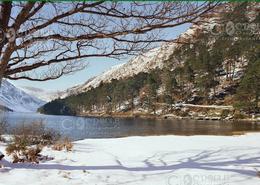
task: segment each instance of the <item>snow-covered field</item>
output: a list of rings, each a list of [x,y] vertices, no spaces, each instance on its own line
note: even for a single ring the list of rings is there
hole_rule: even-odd
[[[43,154],[55,157],[54,160],[38,164],[12,164],[8,162],[10,158],[6,157],[4,162],[5,168],[0,169],[0,185],[7,185],[84,185],[120,185],[124,184],[135,185],[243,185],[256,185],[260,184],[260,179],[257,175],[257,170],[260,170],[260,133],[256,133],[239,136],[165,136],[133,137],[114,139],[90,139],[74,142],[74,147],[73,152],[53,151],[49,148],[44,149]],[[4,144],[0,144],[0,151],[4,151]]]

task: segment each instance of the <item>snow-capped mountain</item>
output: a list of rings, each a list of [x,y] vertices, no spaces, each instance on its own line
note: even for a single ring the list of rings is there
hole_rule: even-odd
[[[39,107],[45,104],[45,102],[44,101],[37,98],[26,93],[20,89],[16,87],[12,84],[6,80],[2,80],[2,85],[0,89],[0,106],[5,107],[5,109],[14,111],[15,112],[36,112]]]
[[[22,90],[28,94],[38,98],[47,102],[48,102],[55,99],[60,97],[61,96],[66,92],[62,91],[59,91],[47,90],[35,87],[27,86],[24,86],[20,87]]]

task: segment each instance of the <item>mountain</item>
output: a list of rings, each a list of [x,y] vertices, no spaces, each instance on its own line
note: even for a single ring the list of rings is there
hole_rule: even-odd
[[[194,25],[184,33],[179,36],[173,43],[164,44],[160,47],[151,50],[130,60],[130,61],[122,65],[116,66],[100,75],[89,80],[84,84],[73,88],[69,90],[66,96],[48,103],[39,109],[43,113],[49,114],[74,115],[86,115],[90,116],[101,115],[130,115],[134,116],[143,115],[166,115],[170,114],[179,117],[206,117],[210,116],[219,119],[234,117],[238,119],[243,118],[243,114],[254,114],[260,111],[260,83],[259,32],[253,32],[253,30],[237,30],[236,24],[240,24],[255,25],[260,19],[260,12],[252,10],[254,14],[251,14],[248,10],[255,5],[247,3],[237,4],[232,4],[232,8],[228,9],[220,15],[215,13],[202,18],[199,24]],[[227,26],[232,27],[229,29],[222,29]],[[253,27],[247,27],[247,29],[253,29]],[[251,15],[255,15],[253,19]]]
[[[92,78],[86,81],[84,84],[75,86],[66,90],[67,91],[62,94],[61,98],[64,98],[68,96],[77,94],[88,91],[92,88],[96,88],[102,83],[108,83],[114,80],[125,79],[136,75],[142,72],[146,73],[152,70],[157,68],[162,69],[165,65],[164,61],[167,61],[172,55],[174,50],[179,47],[178,42],[184,42],[190,39],[200,30],[204,28],[209,27],[209,23],[204,23],[197,25],[193,25],[176,39],[175,38],[175,42],[165,43],[160,46],[145,52],[131,59],[127,63],[117,65],[112,67],[98,76]],[[212,23],[214,21],[211,19]]]
[[[37,98],[26,93],[22,90],[16,87],[8,81],[7,80],[3,80],[2,85],[0,89],[0,106],[2,110],[7,110],[17,112],[33,112],[37,111],[38,108],[46,103],[46,102]]]
[[[165,43],[159,46],[134,57],[124,64],[120,64],[112,67],[108,70],[99,75],[87,80],[84,84],[75,86],[64,91],[60,93],[60,98],[64,98],[68,96],[77,94],[88,91],[92,88],[96,88],[102,83],[108,83],[113,80],[125,79],[136,75],[142,72],[148,73],[152,70],[157,68],[162,69],[165,65],[164,61],[167,61],[172,55],[174,50],[180,46],[182,42],[188,42],[199,32],[206,29],[209,30],[218,18],[214,13],[209,13],[206,17],[200,18],[204,20],[200,23],[193,25],[180,35],[173,42]]]
[[[114,66],[110,69],[104,72],[100,75],[92,78],[87,81],[82,85],[79,85],[68,89],[66,93],[62,96],[63,98],[70,95],[76,94],[90,90],[92,88],[97,88],[101,83],[108,83],[114,80],[124,79],[130,77],[134,76],[142,72],[146,72],[145,73],[157,68],[162,69],[164,65],[164,61],[166,61],[171,56],[173,49],[179,45],[175,43],[168,43],[158,47],[150,50],[135,57],[131,59],[126,63]],[[190,37],[194,34],[194,30],[198,29],[198,26],[193,26],[180,36],[178,39],[182,39]]]
[[[58,91],[47,90],[35,87],[27,86],[23,86],[19,88],[23,89],[22,90],[28,94],[38,98],[42,100],[47,102],[53,100],[62,96],[67,92],[63,91],[58,92]]]

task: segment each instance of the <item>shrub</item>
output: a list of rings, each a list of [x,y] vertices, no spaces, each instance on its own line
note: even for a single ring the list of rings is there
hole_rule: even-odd
[[[11,155],[13,159],[13,163],[24,162],[33,162],[38,163],[39,161],[42,157],[40,153],[42,150],[43,146],[52,144],[59,139],[59,134],[56,132],[50,129],[45,128],[43,122],[33,122],[35,123],[28,124],[24,124],[20,126],[18,126],[13,129],[13,133],[14,137],[12,142],[8,144],[7,148],[6,149],[7,155]]]
[[[0,141],[5,141],[3,137],[1,136],[7,131],[8,125],[7,121],[5,117],[2,117],[0,121]]]
[[[244,114],[240,112],[235,112],[234,117],[234,119],[244,119],[248,117]]]
[[[181,110],[179,111],[177,111],[176,114],[177,116],[184,117],[188,117],[189,115],[188,111],[186,110],[182,110],[184,111]]]
[[[60,151],[64,149],[67,151],[72,151],[73,145],[73,144],[70,139],[66,138],[63,139],[58,141],[53,145],[52,149],[55,150]]]
[[[38,164],[39,160],[38,162],[38,157],[42,156],[40,154],[41,150],[42,152],[42,147],[39,145],[37,145],[37,146],[33,148],[29,148],[26,152],[26,157],[27,155],[28,162],[37,162]]]
[[[230,110],[224,109],[221,113],[221,118],[223,119],[227,118],[230,114]]]
[[[31,146],[29,144],[30,142],[25,137],[15,136],[13,142],[7,145],[6,151],[7,155],[11,155],[13,159],[13,163],[24,162],[32,162],[39,163],[39,162],[38,158],[41,157],[40,152],[42,151],[42,147],[41,145]]]

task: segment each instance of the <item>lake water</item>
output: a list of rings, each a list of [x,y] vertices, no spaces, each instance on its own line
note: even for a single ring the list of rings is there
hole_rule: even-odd
[[[74,140],[89,138],[111,138],[131,136],[166,135],[226,135],[241,134],[247,132],[260,132],[260,123],[240,122],[207,121],[187,120],[161,120],[145,119],[135,118],[131,119],[111,118],[88,118],[68,116],[61,116],[45,115],[34,113],[10,113],[0,114],[0,121],[4,116],[11,128],[17,125],[26,124],[37,121],[43,121],[47,128],[51,128],[57,131],[63,136],[67,136]]]

